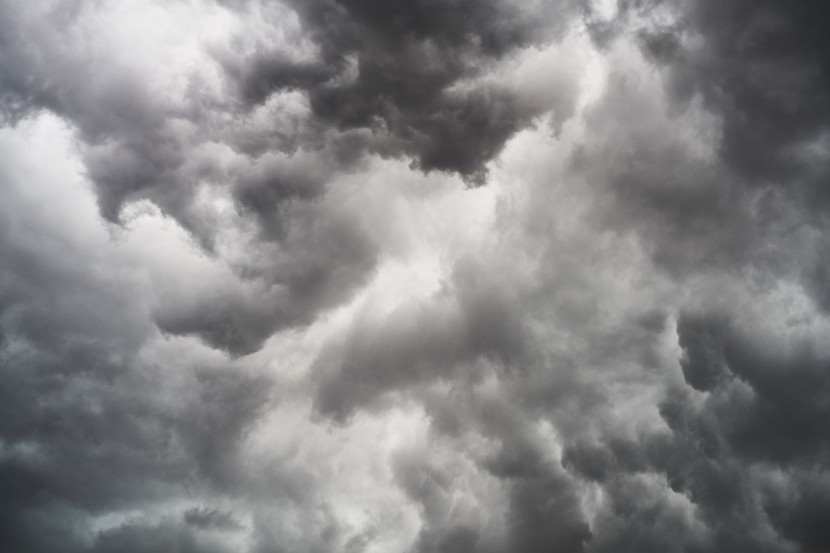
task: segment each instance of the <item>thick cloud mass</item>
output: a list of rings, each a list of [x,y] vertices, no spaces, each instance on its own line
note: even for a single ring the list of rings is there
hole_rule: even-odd
[[[823,2],[623,0],[174,0],[0,0],[0,466],[0,550],[25,553],[544,552],[830,552],[830,274],[827,182],[830,177],[830,32]]]
[[[475,83],[475,79],[496,62],[520,48],[556,39],[577,4],[567,1],[526,6],[496,1],[458,0],[447,2],[433,1],[316,0],[293,2],[303,27],[319,51],[319,59],[293,63],[276,54],[255,55],[248,68],[241,70],[240,87],[244,100],[253,104],[260,103],[277,90],[294,88],[308,91],[311,111],[319,124],[338,129],[371,129],[373,137],[367,147],[383,155],[401,152],[413,155],[421,169],[454,171],[481,184],[485,176],[484,164],[495,156],[509,137],[552,106],[524,104],[512,90],[499,83]]]

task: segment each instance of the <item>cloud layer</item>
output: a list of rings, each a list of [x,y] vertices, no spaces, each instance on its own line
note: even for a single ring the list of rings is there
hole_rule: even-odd
[[[28,553],[251,552],[721,552],[820,553],[830,548],[826,519],[830,506],[830,301],[826,180],[830,175],[830,63],[822,2],[532,1],[207,0],[177,1],[0,2],[0,399],[0,549]]]

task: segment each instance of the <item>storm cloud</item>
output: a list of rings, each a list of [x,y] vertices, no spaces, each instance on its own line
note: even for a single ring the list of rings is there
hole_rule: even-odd
[[[0,2],[0,476],[0,549],[25,553],[250,552],[719,552],[820,553],[830,550],[830,282],[827,180],[830,176],[830,29],[822,2],[511,0],[255,0]]]

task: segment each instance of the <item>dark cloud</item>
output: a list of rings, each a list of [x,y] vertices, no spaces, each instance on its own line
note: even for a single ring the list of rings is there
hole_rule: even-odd
[[[827,131],[825,37],[817,31],[826,17],[819,3],[740,2],[725,4],[704,1],[691,3],[653,2],[621,3],[622,12],[597,37],[610,60],[619,66],[587,120],[591,133],[572,154],[570,171],[595,187],[596,226],[633,234],[655,264],[687,295],[676,324],[683,386],[669,385],[659,413],[669,429],[623,438],[610,430],[580,434],[563,450],[564,467],[602,489],[607,499],[591,527],[595,535],[587,550],[702,551],[820,551],[828,545],[814,521],[825,497],[824,473],[828,464],[826,423],[827,383],[826,327],[806,331],[825,308],[822,265],[813,252],[827,241],[822,182],[828,166],[823,139]],[[634,36],[650,72],[643,72],[627,51],[615,49]],[[790,299],[749,310],[746,304],[779,295],[786,288]]]
[[[610,21],[596,23],[607,28],[599,42],[615,68],[601,98],[587,116],[592,133],[575,151],[571,161],[577,174],[612,191],[613,200],[597,196],[599,224],[635,229],[661,267],[680,279],[716,268],[738,271],[752,270],[755,278],[772,280],[796,274],[819,302],[823,296],[822,262],[811,252],[826,232],[823,185],[830,161],[826,154],[828,80],[826,74],[824,35],[817,30],[825,16],[821,3],[734,2],[728,5],[705,1],[688,3],[648,2],[620,2],[620,12]],[[649,67],[645,70],[618,46],[633,38]]]
[[[565,466],[587,480],[600,483],[611,499],[610,510],[599,519],[597,550],[613,549],[622,543],[648,551],[674,550],[717,551],[725,548],[765,551],[817,551],[827,547],[826,537],[815,526],[815,517],[826,499],[820,473],[826,469],[828,436],[825,430],[827,382],[823,375],[827,360],[817,360],[807,344],[793,347],[791,353],[783,356],[776,347],[751,338],[738,328],[752,326],[720,314],[688,314],[679,320],[678,331],[684,352],[683,371],[689,387],[673,390],[661,405],[661,415],[669,427],[669,433],[656,433],[634,442],[609,435],[599,444],[575,444],[565,452]],[[670,491],[660,485],[648,487],[643,480],[648,477],[667,483]],[[691,388],[706,389],[706,396],[700,397]]]
[[[318,0],[292,3],[305,29],[320,51],[317,62],[288,62],[278,54],[250,59],[244,69],[236,63],[226,63],[230,74],[238,79],[241,96],[252,105],[264,101],[271,93],[291,88],[307,91],[312,112],[320,124],[342,130],[363,128],[372,130],[374,139],[368,150],[386,154],[404,153],[415,158],[420,169],[457,172],[472,182],[483,184],[486,172],[484,165],[500,152],[506,140],[554,106],[530,106],[519,101],[514,92],[500,85],[475,82],[489,69],[519,48],[549,42],[559,36],[578,12],[581,2],[543,2],[531,7],[499,1],[407,2]]]
[[[578,490],[571,478],[542,454],[535,443],[524,443],[514,438],[506,438],[503,443],[502,455],[510,456],[512,462],[507,474],[503,474],[510,483],[510,509],[508,522],[510,537],[508,550],[543,551],[555,548],[563,551],[574,552],[584,551],[592,535],[581,508]]]
[[[205,507],[194,507],[184,512],[184,521],[189,525],[202,529],[236,529],[240,527],[240,523],[234,519],[233,514]]]
[[[708,107],[722,118],[723,129],[719,149],[722,159],[755,186],[777,185],[797,188],[796,195],[809,202],[822,202],[825,196],[821,182],[826,179],[828,166],[825,138],[830,120],[830,113],[827,109],[830,80],[827,40],[824,23],[828,14],[825,3],[812,1],[793,3],[765,2],[732,2],[728,4],[702,1],[685,5],[668,2],[630,2],[625,5],[648,12],[658,6],[680,11],[679,24],[666,27],[646,26],[641,33],[643,48],[656,62],[669,68],[668,90],[674,102],[685,102],[700,93]]]
[[[105,532],[99,535],[90,551],[96,553],[147,553],[157,551],[168,551],[178,553],[222,553],[233,550],[226,545],[208,536],[201,535],[189,527],[168,522],[157,525],[148,525],[137,523],[126,524],[116,529]]]
[[[793,339],[784,351],[770,351],[764,344],[754,340],[743,338],[726,324],[715,321],[684,321],[678,330],[690,362],[684,366],[684,372],[689,383],[700,383],[700,374],[704,375],[705,382],[714,390],[726,390],[744,385],[750,387],[752,392],[749,396],[727,407],[731,421],[725,418],[721,424],[735,449],[749,456],[774,462],[787,463],[827,459],[830,436],[823,421],[827,415],[827,400],[830,382],[826,373],[827,360],[810,342],[800,343]],[[696,332],[691,329],[704,325],[705,330]]]

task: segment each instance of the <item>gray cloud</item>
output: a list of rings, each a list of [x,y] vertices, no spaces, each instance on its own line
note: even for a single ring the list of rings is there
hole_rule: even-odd
[[[0,173],[0,547],[21,552],[430,551],[500,552],[713,551],[820,552],[828,550],[830,364],[826,246],[827,57],[820,4],[676,2],[387,2],[316,0],[123,4],[79,1],[56,7],[40,2],[0,7],[0,152],[6,161]]]
[[[481,268],[473,259],[463,259],[451,276],[451,281],[427,302],[421,301],[401,304],[376,326],[356,324],[353,333],[345,338],[345,342],[321,354],[317,365],[322,379],[317,398],[318,410],[341,418],[348,415],[355,407],[369,402],[386,391],[396,391],[409,386],[440,379],[477,381],[475,361],[488,360],[507,367],[519,364],[530,355],[521,317],[516,311],[515,299],[481,273]]]
[[[579,13],[580,2],[542,2],[530,8],[509,2],[399,2],[335,1],[292,2],[305,29],[319,50],[319,58],[313,61],[292,62],[277,54],[253,57],[243,69],[237,62],[226,62],[229,73],[238,80],[242,98],[250,104],[260,103],[277,90],[296,89],[307,91],[312,113],[320,124],[338,129],[370,129],[374,138],[365,148],[383,154],[403,153],[414,157],[422,170],[456,171],[472,182],[483,184],[486,173],[485,164],[499,153],[507,139],[555,106],[530,106],[519,101],[514,91],[496,84],[477,84],[474,80],[518,48],[550,42],[566,29],[568,21]],[[555,107],[568,110],[567,104]]]
[[[224,122],[238,116],[232,102],[215,96],[201,74],[190,74],[181,98],[156,96],[139,71],[97,51],[95,34],[82,41],[77,35],[96,23],[85,16],[95,7],[78,1],[73,8],[52,8],[38,4],[16,9],[6,7],[2,34],[6,43],[2,63],[4,103],[12,122],[44,108],[68,120],[77,130],[86,173],[95,188],[98,205],[105,220],[121,224],[125,204],[147,198],[184,227],[209,254],[216,254],[219,224],[214,213],[199,197],[207,189],[216,194],[230,193],[243,219],[253,212],[262,228],[260,239],[247,246],[258,251],[251,256],[277,256],[285,260],[266,268],[253,258],[234,267],[241,276],[258,272],[260,287],[285,286],[290,299],[273,298],[271,306],[254,306],[235,297],[234,291],[218,291],[222,298],[203,298],[204,306],[190,313],[181,310],[174,316],[161,312],[159,322],[164,331],[199,335],[212,343],[238,354],[256,350],[270,333],[281,327],[305,323],[314,312],[347,296],[373,269],[372,244],[351,221],[341,219],[316,226],[317,212],[328,207],[317,200],[338,163],[325,161],[328,157],[348,158],[349,136],[342,137],[325,146],[319,154],[291,151],[270,160],[244,155],[249,138]],[[239,153],[242,163],[228,163],[208,150],[216,143]]]

